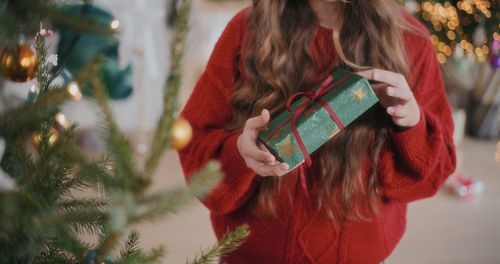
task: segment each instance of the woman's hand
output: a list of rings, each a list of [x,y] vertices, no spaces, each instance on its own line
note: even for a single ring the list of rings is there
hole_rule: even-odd
[[[261,143],[257,143],[257,139],[259,131],[262,128],[269,122],[270,116],[269,111],[264,109],[259,116],[254,117],[247,120],[242,133],[238,138],[237,143],[238,151],[245,161],[247,166],[260,176],[281,176],[288,173],[289,167],[286,163],[278,163],[275,158]]]
[[[397,73],[379,69],[372,69],[355,73],[371,80],[378,82],[371,85],[377,95],[383,107],[386,108],[387,113],[391,116],[394,123],[400,127],[407,128],[415,126],[420,120],[421,116],[420,109],[404,76]]]

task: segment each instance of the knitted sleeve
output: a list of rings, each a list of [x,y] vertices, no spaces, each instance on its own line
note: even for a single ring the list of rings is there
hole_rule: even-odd
[[[236,144],[239,133],[227,131],[224,127],[231,117],[232,111],[230,100],[238,73],[238,58],[240,50],[243,31],[245,10],[242,10],[230,20],[216,44],[204,71],[198,81],[187,103],[180,114],[191,123],[193,130],[193,137],[189,145],[178,152],[186,180],[210,160],[219,160],[224,175],[223,179],[219,184],[202,202],[215,214],[226,214],[235,210],[245,202],[255,188],[259,177],[250,169],[246,165],[239,153]]]
[[[394,128],[389,131],[390,141],[389,147],[393,151],[384,151],[380,161],[382,168],[379,174],[382,182],[381,188],[383,195],[392,199],[407,202],[431,196],[435,194],[447,177],[454,172],[456,164],[455,147],[453,141],[453,123],[451,111],[448,103],[439,65],[432,45],[427,37],[419,51],[414,51],[417,56],[411,67],[411,79],[409,84],[419,105],[421,113],[421,119],[417,125],[411,128],[401,131]]]

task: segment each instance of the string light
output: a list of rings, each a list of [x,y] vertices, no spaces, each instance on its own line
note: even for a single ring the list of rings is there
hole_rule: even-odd
[[[33,93],[34,93],[38,94],[39,92],[39,87],[35,84],[33,84],[30,88],[30,92]]]
[[[482,20],[482,16],[489,18],[492,16],[491,7],[491,2],[487,0],[461,0],[456,3],[456,6],[449,1],[443,3],[439,3],[432,1],[426,1],[419,6],[420,11],[423,19],[430,22],[432,28],[436,33],[431,35],[431,41],[437,51],[438,61],[442,63],[446,62],[446,56],[453,56],[453,49],[457,48],[458,42],[467,55],[475,55],[478,60],[486,60],[487,56],[490,52],[488,47],[484,45],[489,39],[486,35],[479,36],[480,43],[475,43],[477,46],[469,42],[470,36],[464,34],[462,26],[467,26],[473,23],[478,23]],[[500,33],[494,32],[492,37],[496,40],[500,40]],[[464,12],[469,15],[460,17],[459,12]]]
[[[454,40],[456,36],[455,32],[454,32],[450,30],[450,31],[447,32],[447,35],[448,39],[453,40]]]
[[[487,45],[483,45],[482,50],[485,55],[489,54],[489,47]]]
[[[431,41],[433,45],[437,45],[439,43],[439,39],[436,35],[432,34],[434,35],[431,35]]]
[[[446,56],[442,53],[438,53],[437,56],[437,58],[439,62],[440,63],[442,64],[446,62],[447,60]]]
[[[69,123],[64,114],[60,112],[57,114],[56,115],[55,119],[58,124],[62,127],[66,129],[67,128],[69,127]]]
[[[493,38],[496,40],[500,40],[500,34],[496,32],[493,33]],[[500,25],[499,26],[500,28]]]
[[[56,129],[52,127],[49,132],[49,138],[48,142],[49,146],[51,146],[57,141],[59,137],[59,133]],[[41,136],[40,132],[34,132],[32,135],[32,142],[33,146],[37,147],[40,143],[42,139]]]
[[[81,100],[82,96],[80,89],[77,83],[75,82],[70,82],[67,87],[67,89],[71,96],[76,100]]]
[[[478,60],[478,61],[483,62],[486,60],[486,57],[484,53],[483,52],[482,48],[478,47],[475,48],[475,53]]]
[[[36,99],[40,91],[40,90],[38,86],[39,85],[33,84],[30,88],[27,96],[27,100],[31,102],[34,102]]]
[[[118,29],[120,25],[120,24],[119,20],[115,20],[117,19],[113,20],[110,24],[110,28],[114,30]]]

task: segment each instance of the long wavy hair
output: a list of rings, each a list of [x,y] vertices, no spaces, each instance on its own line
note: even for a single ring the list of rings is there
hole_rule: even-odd
[[[310,46],[319,22],[309,2],[305,0],[253,0],[253,6],[247,17],[247,26],[242,48],[241,57],[244,67],[241,80],[232,98],[233,118],[227,128],[233,130],[242,129],[246,120],[250,117],[258,115],[262,109],[268,109],[273,117],[283,110],[285,102],[290,95],[304,87],[310,87],[327,76],[334,68],[339,66],[353,71],[376,67],[408,75],[406,52],[402,42],[404,29],[410,27],[402,15],[403,11],[399,5],[392,0],[353,0],[336,2],[336,14],[331,14],[335,21],[332,33],[332,40],[336,55],[331,64],[325,66],[325,61],[315,60]],[[313,164],[309,172],[308,184],[316,209],[326,212],[330,217],[366,218],[361,209],[368,205],[373,213],[377,213],[378,185],[377,165],[380,152],[387,139],[388,118],[383,109],[379,106],[373,108],[366,114],[344,130],[313,154]],[[261,211],[275,212],[273,199],[281,190],[281,177],[263,177],[253,204]],[[370,175],[363,175],[362,170],[366,158],[370,161]]]

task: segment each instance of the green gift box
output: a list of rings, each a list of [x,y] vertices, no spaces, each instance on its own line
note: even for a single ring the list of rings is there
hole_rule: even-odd
[[[265,128],[260,131],[258,138],[276,157],[281,162],[286,162],[292,170],[304,162],[311,164],[309,155],[334,137],[337,133],[350,124],[379,101],[367,79],[342,69],[336,69],[328,78],[311,90],[294,94],[287,102],[287,109],[274,118]]]

